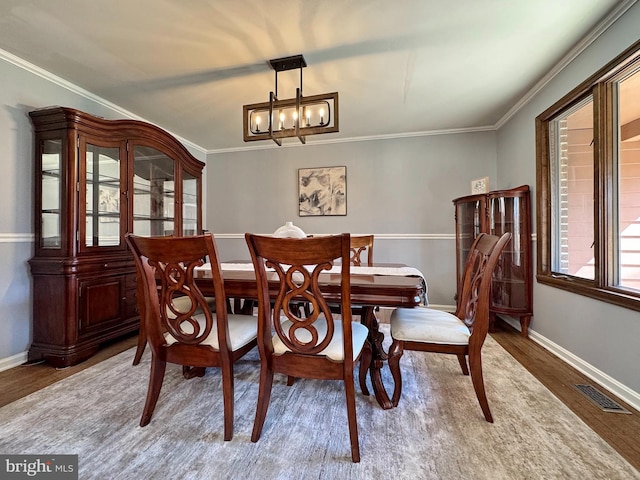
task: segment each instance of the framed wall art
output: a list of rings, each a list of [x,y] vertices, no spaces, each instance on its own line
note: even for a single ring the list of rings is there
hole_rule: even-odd
[[[477,179],[471,181],[471,194],[475,194],[488,193],[489,191],[489,177],[485,177]]]
[[[328,167],[306,168],[298,170],[299,216],[335,216],[346,215],[346,166],[339,166],[337,167]]]

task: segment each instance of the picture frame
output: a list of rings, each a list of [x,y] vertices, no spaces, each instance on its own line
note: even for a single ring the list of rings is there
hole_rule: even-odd
[[[471,194],[480,194],[489,192],[489,177],[482,177],[484,178],[475,179],[471,181]]]
[[[347,187],[346,166],[335,166],[331,167],[298,168],[298,193],[299,217],[314,216],[345,216],[347,212]]]

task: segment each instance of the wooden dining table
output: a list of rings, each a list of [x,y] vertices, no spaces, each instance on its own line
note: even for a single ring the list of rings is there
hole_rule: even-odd
[[[381,371],[388,356],[383,347],[384,334],[379,330],[379,321],[375,313],[376,307],[414,307],[424,302],[426,291],[426,285],[421,275],[402,275],[404,264],[384,264],[378,263],[368,267],[351,267],[350,281],[351,287],[351,304],[362,308],[361,321],[369,330],[368,340],[372,349],[372,359],[368,369],[375,397],[383,409],[391,409],[392,405],[383,383]],[[254,270],[237,262],[222,264],[225,294],[229,298],[249,300],[257,300],[257,284]],[[340,302],[340,273],[320,273],[320,288],[328,302]],[[210,269],[203,268],[196,271],[196,282],[204,295],[213,295]],[[267,272],[273,279],[270,283],[270,292],[275,299],[278,291],[278,280],[275,272]],[[364,395],[370,395],[365,380],[361,375],[360,384]],[[232,268],[239,264],[241,268]]]

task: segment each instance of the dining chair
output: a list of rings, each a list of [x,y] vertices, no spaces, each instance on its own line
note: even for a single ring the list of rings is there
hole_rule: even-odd
[[[486,421],[493,423],[493,419],[485,392],[482,369],[481,350],[488,332],[490,295],[492,276],[500,255],[512,235],[508,232],[500,237],[482,233],[477,236],[470,249],[461,281],[455,314],[425,307],[411,308],[398,308],[393,311],[390,318],[390,326],[392,341],[388,354],[388,361],[394,382],[394,392],[391,400],[394,407],[398,405],[402,389],[402,378],[400,366],[400,360],[405,350],[451,354],[456,355],[464,375],[471,373],[472,383]]]
[[[140,425],[144,427],[150,422],[162,387],[167,363],[182,365],[185,378],[204,375],[206,367],[220,367],[222,376],[224,427],[224,441],[232,440],[233,432],[234,402],[234,385],[233,364],[257,344],[257,317],[250,315],[235,315],[227,313],[225,293],[216,246],[212,234],[184,237],[143,237],[127,234],[125,239],[133,252],[138,275],[142,282],[143,298],[139,298],[144,316],[147,338],[152,353],[149,386]],[[210,310],[207,301],[195,281],[196,268],[203,265],[205,256],[210,260],[213,289],[215,296],[215,313]]]
[[[256,443],[261,435],[270,401],[274,374],[278,373],[298,378],[342,380],[344,382],[352,461],[360,462],[355,399],[354,370],[364,347],[368,332],[365,326],[351,320],[350,291],[349,234],[296,239],[261,236],[246,233],[246,239],[255,269],[258,283],[258,346],[261,364],[260,381],[256,414],[251,440]],[[333,265],[335,260],[341,260],[343,265],[340,276],[340,302],[344,313],[341,319],[335,319],[319,286],[319,275]],[[291,300],[296,298],[307,301],[311,307],[309,316],[300,316],[298,310],[291,307]],[[271,309],[270,284],[272,292],[277,285],[277,296]]]
[[[374,235],[350,235],[350,263],[354,266],[362,266],[362,256],[366,251],[367,259],[366,266],[373,266],[373,251]],[[352,316],[362,317],[363,312],[363,308],[360,306],[351,306]],[[341,313],[340,306],[335,304],[334,303],[331,307],[333,313]],[[363,364],[362,368],[366,370],[367,367]],[[365,379],[361,374],[361,382]],[[366,391],[364,387],[362,391]]]
[[[366,265],[370,266],[373,265],[373,251],[374,235],[352,235],[350,242],[350,261],[352,265],[358,266],[362,265],[362,260],[361,256],[365,251],[367,254],[367,261]]]

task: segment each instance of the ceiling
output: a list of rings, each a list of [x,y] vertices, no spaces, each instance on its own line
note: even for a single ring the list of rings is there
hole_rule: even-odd
[[[0,48],[179,136],[209,151],[255,147],[269,142],[242,142],[242,104],[268,101],[269,92],[274,89],[274,74],[267,60],[303,53],[308,65],[303,71],[305,95],[338,91],[340,96],[340,133],[310,137],[307,142],[372,137],[447,130],[492,128],[613,9],[630,1],[606,0],[296,0],[112,0],[100,2],[81,0],[1,0],[0,5]],[[298,70],[278,74],[279,97],[293,97],[299,80]]]

